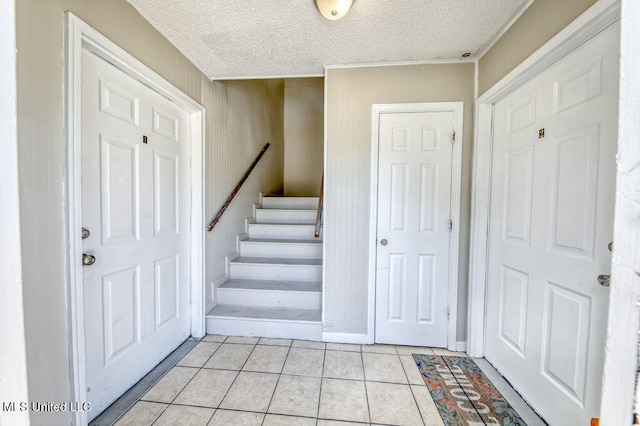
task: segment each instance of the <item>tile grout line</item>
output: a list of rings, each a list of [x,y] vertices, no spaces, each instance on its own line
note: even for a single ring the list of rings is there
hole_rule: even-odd
[[[320,378],[320,387],[318,395],[318,401],[317,406],[315,423],[316,425],[317,426],[319,422],[319,418],[320,406],[321,402],[322,390],[324,379],[325,370],[326,358],[327,346],[325,342],[325,348],[323,357],[323,361],[322,370]]]
[[[269,404],[268,404],[264,415],[262,420],[261,425],[264,425],[264,423],[268,414],[279,383],[285,366],[292,348],[294,340],[292,338],[292,341],[287,350],[287,355],[286,355],[279,373],[278,374],[278,378],[270,399]]]
[[[320,417],[319,415],[321,402],[322,398],[322,391],[324,380],[324,364],[326,361],[326,351],[325,349],[325,354],[323,362],[323,370],[322,374],[320,378],[320,386],[318,398],[318,404],[316,412],[316,423],[315,421],[316,426],[318,425]]]
[[[196,367],[198,370],[187,382],[180,390],[176,395],[160,414],[153,422],[152,425],[156,423],[168,408],[173,405],[179,405],[174,403],[178,397],[185,389],[189,384],[204,367],[204,366],[215,353],[221,348],[224,341],[219,343],[217,348],[216,348],[202,365],[201,367]],[[200,339],[196,345],[186,354],[169,370],[167,372],[163,378],[171,371],[176,367],[179,366],[178,363],[187,356],[188,356],[191,351],[195,350],[200,343],[205,340]],[[209,418],[209,422],[218,408],[215,408],[213,412]],[[186,406],[193,407],[193,405],[185,405],[179,404],[182,406]],[[180,366],[184,368],[190,368],[192,367]],[[142,400],[143,394],[139,400]],[[217,343],[219,342],[209,342],[212,343]],[[205,408],[212,408],[210,407],[202,407]],[[152,387],[149,391],[154,388]]]
[[[155,401],[148,401],[141,399],[155,386],[176,366],[179,361],[196,347],[201,340],[195,339],[198,342],[185,354],[175,361],[175,363],[164,372],[152,385],[136,398],[134,402],[113,421],[112,425],[115,425],[119,421],[138,403],[142,401],[143,402],[160,403]],[[138,383],[150,374],[164,362],[168,358],[172,356],[170,354],[141,379]],[[99,418],[107,410],[119,400],[116,400],[97,417],[92,422]],[[192,337],[190,337],[171,353],[172,354],[188,341]],[[164,412],[168,406],[154,419],[154,423]],[[120,398],[122,398],[126,393],[131,391],[132,387],[123,394]]]
[[[226,391],[224,395],[220,400],[216,408],[216,412],[218,410],[225,399],[228,395],[231,389],[237,380],[244,367],[248,361],[248,360],[255,349],[259,341],[259,338],[254,345],[251,351],[238,371],[234,379]],[[231,345],[237,343],[230,343],[232,342],[228,343]],[[225,370],[228,371],[236,371],[234,370]]]
[[[398,358],[407,381],[408,388],[413,398],[414,403],[422,421],[423,425],[424,426],[426,426],[426,423],[424,419],[416,398],[416,397],[411,386],[411,382],[404,364],[402,361],[402,357],[398,351],[398,347],[396,344],[395,348],[398,355]],[[410,355],[412,358],[413,359],[412,355]]]
[[[368,423],[371,424],[372,421],[371,416],[371,411],[370,407],[368,391],[367,382],[367,377],[365,365],[364,360],[364,353],[365,352],[361,351],[361,358],[363,369],[363,382],[365,389],[365,396],[367,403],[367,412],[369,419]]]

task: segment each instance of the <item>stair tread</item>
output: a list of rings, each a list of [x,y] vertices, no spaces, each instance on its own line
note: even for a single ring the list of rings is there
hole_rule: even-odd
[[[252,222],[254,223],[249,223],[249,226],[254,226],[259,225],[259,226],[282,227],[315,227],[315,225],[310,223],[298,223],[292,222],[294,223],[286,222],[288,223],[281,222],[283,223],[277,222]]]
[[[263,195],[263,199],[298,199],[302,200],[309,199],[313,199],[317,200],[319,198],[316,196],[295,196],[279,195],[275,194],[277,195]]]
[[[255,209],[258,211],[271,211],[280,213],[293,212],[297,213],[300,212],[317,212],[317,209],[311,208],[303,208],[285,207],[281,208],[265,207],[259,207]]]
[[[321,292],[322,283],[320,282],[288,281],[264,280],[231,279],[230,279],[219,287],[219,289],[231,289],[254,290],[296,291],[301,292]]]
[[[228,305],[218,305],[207,313],[207,317],[228,317],[240,319],[278,320],[283,321],[321,322],[321,310],[306,310],[298,309],[276,308],[251,307]]]
[[[229,263],[240,264],[258,264],[281,265],[291,265],[314,266],[322,266],[322,259],[291,258],[280,258],[258,257],[238,257]]]
[[[248,238],[240,241],[243,243],[264,243],[287,244],[307,244],[322,245],[322,240],[318,239],[301,240],[297,239],[280,239],[258,238]]]

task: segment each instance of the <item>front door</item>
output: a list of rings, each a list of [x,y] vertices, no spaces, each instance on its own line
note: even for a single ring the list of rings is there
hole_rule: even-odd
[[[82,224],[86,231],[83,237],[83,279],[86,373],[88,401],[92,404],[89,421],[134,384],[190,335],[189,209],[190,197],[189,146],[189,121],[187,113],[168,100],[97,56],[82,49]]]
[[[435,111],[431,112],[381,113],[379,121],[378,205],[376,272],[376,299],[375,342],[383,343],[443,347],[447,347],[448,316],[450,227],[452,168],[452,158],[454,135],[454,111]]]
[[[591,417],[598,418],[609,290],[598,282],[598,276],[609,274],[611,257],[608,246],[611,241],[616,168],[618,52],[618,25],[613,25],[495,105],[486,321],[485,356],[509,381],[550,425],[588,425]]]

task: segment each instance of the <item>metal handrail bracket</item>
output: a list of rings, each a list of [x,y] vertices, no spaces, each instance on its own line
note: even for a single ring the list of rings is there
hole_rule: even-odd
[[[319,239],[320,235],[320,230],[322,225],[323,205],[323,200],[324,178],[324,172],[322,176],[320,191],[319,194],[318,206],[316,218],[315,230],[314,237]]]

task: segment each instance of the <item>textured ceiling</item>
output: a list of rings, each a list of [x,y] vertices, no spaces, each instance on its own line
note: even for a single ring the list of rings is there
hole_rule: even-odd
[[[464,52],[470,52],[472,60],[489,45],[505,26],[529,4],[532,0],[355,0],[350,12],[345,18],[337,21],[330,21],[322,17],[312,0],[128,0],[131,4],[204,73],[211,79],[316,76],[324,74],[324,66],[333,65],[417,62],[435,60],[458,60]]]

